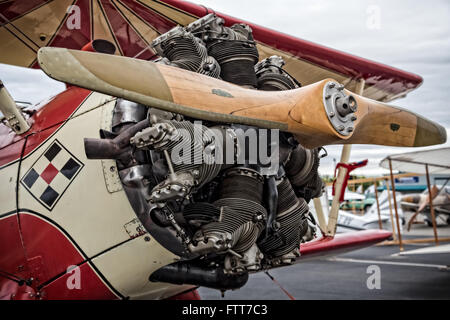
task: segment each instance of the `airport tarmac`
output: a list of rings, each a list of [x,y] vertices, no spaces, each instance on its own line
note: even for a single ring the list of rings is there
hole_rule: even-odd
[[[277,269],[269,271],[276,281],[296,299],[302,300],[313,299],[450,299],[450,254],[444,254],[405,256],[396,255],[399,251],[399,246],[374,246],[334,257],[330,258],[300,263],[296,265]],[[241,289],[234,291],[227,291],[222,299],[220,291],[200,287],[199,292],[202,299],[283,300],[290,298],[265,273],[261,272],[250,276],[248,283]],[[409,239],[415,237],[432,235],[432,229],[424,225],[414,225],[410,232],[405,233],[404,237]],[[380,288],[369,289],[367,283],[374,284],[374,278],[368,279],[373,275],[374,266],[378,267],[380,278]],[[450,225],[438,227],[438,234],[443,237],[448,237],[450,233]],[[405,251],[426,247],[431,244],[405,245]]]

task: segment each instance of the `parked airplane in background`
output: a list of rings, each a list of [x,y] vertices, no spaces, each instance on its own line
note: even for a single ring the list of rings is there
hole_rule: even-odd
[[[337,223],[337,232],[340,233],[358,230],[380,229],[377,206],[375,202],[372,206],[364,212],[356,213],[351,210],[339,210],[339,213]],[[393,195],[392,191],[390,192],[391,202],[391,209],[388,200],[388,191],[386,189],[378,195],[379,199],[380,213],[382,229],[387,230],[397,230],[396,225],[395,218],[390,216],[394,214],[392,209]],[[329,195],[327,202],[325,199],[325,193],[321,198],[321,202],[324,213],[329,213],[330,199]],[[401,208],[398,208],[399,221],[401,222],[400,229],[401,231],[405,222],[405,217]],[[402,195],[397,192],[396,197],[399,204]],[[354,193],[350,193],[349,198],[361,199],[361,197],[353,196]],[[316,218],[317,218],[315,209],[313,207],[312,212]],[[346,199],[347,195],[343,198]]]
[[[330,219],[329,232],[318,238],[314,236],[316,226],[309,213],[308,201],[321,195],[322,182],[318,174],[320,147],[332,144],[369,144],[418,147],[443,143],[446,139],[445,128],[407,110],[386,104],[420,86],[423,78],[416,75],[302,40],[183,1],[119,0],[18,0],[0,2],[0,63],[41,69],[49,76],[67,84],[67,89],[36,108],[18,109],[2,82],[0,86],[0,107],[4,117],[0,126],[0,297],[8,299],[132,299],[197,298],[195,288],[203,286],[224,290],[241,288],[247,281],[250,273],[289,265],[313,258],[365,247],[389,238],[390,231],[368,230],[335,235],[336,222]],[[255,146],[260,149],[276,145],[278,157],[268,167],[260,156],[254,162],[240,156]],[[275,144],[249,143],[246,132],[264,135],[267,130],[279,138]],[[231,156],[230,162],[221,162],[214,156],[222,151]],[[70,285],[74,278],[79,280],[79,286]]]
[[[343,201],[339,207],[343,210],[353,210],[365,212],[369,210],[371,206],[375,203],[375,194],[373,193],[365,192],[364,194],[357,192],[350,191],[348,188],[346,188]],[[327,187],[327,192],[330,205],[333,199],[332,191],[332,187]]]
[[[426,190],[419,194],[409,194],[402,197],[401,202],[401,206],[402,210],[407,211],[412,211],[416,213],[411,219],[412,221],[416,216],[418,214],[423,214],[426,216],[425,221],[430,228],[432,224],[431,212],[429,202],[429,194],[428,190]],[[434,185],[431,190],[432,199],[432,203],[436,214],[436,219],[440,215],[444,217],[444,221],[450,224],[450,186]]]

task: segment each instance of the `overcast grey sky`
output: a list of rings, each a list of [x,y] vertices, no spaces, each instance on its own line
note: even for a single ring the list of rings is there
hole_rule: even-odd
[[[273,1],[265,0],[253,1],[231,0],[224,1],[214,0],[194,0],[193,2],[204,5],[218,11],[304,39],[366,58],[380,62],[421,75],[424,79],[424,84],[405,98],[398,100],[393,103],[425,116],[445,126],[450,135],[450,114],[449,110],[450,86],[450,2],[445,0],[422,1],[418,0],[345,0],[341,1],[325,0],[283,0]],[[24,69],[0,64],[0,76],[15,99],[35,103],[64,89],[64,85],[48,78],[41,71]],[[416,149],[355,145],[352,150],[351,161],[369,159],[368,167],[353,172],[357,174],[378,174],[386,171],[378,168],[378,162],[388,154],[413,151]],[[341,146],[326,147],[330,156],[322,160],[321,173],[330,174],[333,170],[333,158],[339,161]],[[379,11],[379,19],[374,17]]]

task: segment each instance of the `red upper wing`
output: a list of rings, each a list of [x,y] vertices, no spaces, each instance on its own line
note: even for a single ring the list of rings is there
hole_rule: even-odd
[[[0,62],[15,65],[37,68],[36,53],[39,48],[45,46],[67,47],[73,49],[79,49],[92,39],[102,38],[117,44],[118,54],[145,59],[154,58],[154,52],[148,47],[152,40],[159,35],[166,32],[178,24],[185,25],[205,15],[214,11],[199,5],[177,0],[155,1],[151,0],[0,0]],[[287,63],[285,69],[305,85],[327,78],[333,78],[345,84],[348,89],[353,91],[359,78],[365,80],[364,95],[375,100],[388,101],[405,94],[419,86],[423,81],[420,76],[303,40],[232,17],[216,12],[220,16],[224,18],[227,25],[242,22],[249,24],[253,29],[254,37],[258,44],[261,59],[276,54],[282,56]]]

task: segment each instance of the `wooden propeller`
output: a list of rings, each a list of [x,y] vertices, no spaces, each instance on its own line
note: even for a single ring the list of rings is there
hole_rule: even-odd
[[[309,148],[333,144],[370,144],[414,147],[440,144],[446,142],[446,130],[438,124],[406,110],[359,96],[345,89],[332,79],[328,79],[294,90],[271,92],[248,89],[223,81],[181,69],[132,58],[60,48],[45,48],[39,49],[38,61],[43,71],[52,78],[74,85],[168,111],[203,120],[227,123],[237,123],[267,128],[275,128],[293,133],[301,144]]]

